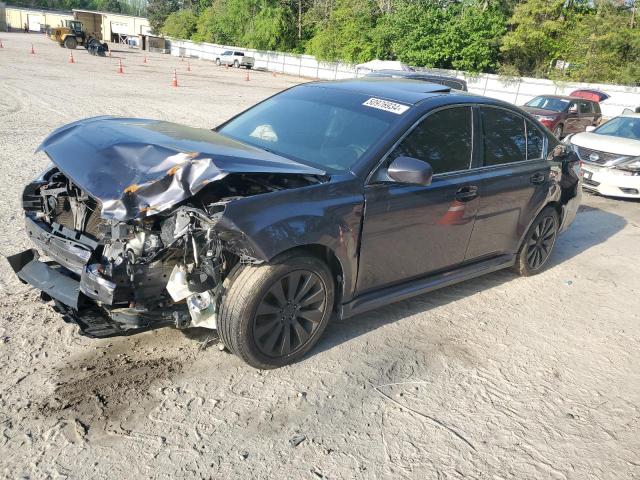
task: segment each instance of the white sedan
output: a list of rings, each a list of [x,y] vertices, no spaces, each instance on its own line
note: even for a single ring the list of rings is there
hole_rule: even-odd
[[[625,113],[596,128],[587,128],[587,131],[573,135],[564,140],[572,144],[582,162],[583,188],[593,191],[606,196],[632,198],[640,198],[640,113]]]

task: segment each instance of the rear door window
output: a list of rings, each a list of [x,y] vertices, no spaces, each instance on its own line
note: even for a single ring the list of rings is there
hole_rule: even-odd
[[[431,165],[434,174],[440,174],[469,169],[471,164],[473,131],[471,107],[454,107],[444,109],[427,116],[394,150],[391,154],[388,163],[399,156],[408,156],[427,162]]]
[[[540,159],[544,157],[544,135],[532,122],[526,121],[527,145],[527,160],[531,160]]]
[[[524,118],[510,111],[500,108],[481,107],[481,114],[484,137],[484,165],[489,166],[505,164],[522,161],[526,159],[527,140],[525,136],[525,122]]]
[[[577,101],[579,108],[579,112],[582,114],[588,114],[592,113],[592,109],[591,102],[583,101],[579,101],[578,103]]]

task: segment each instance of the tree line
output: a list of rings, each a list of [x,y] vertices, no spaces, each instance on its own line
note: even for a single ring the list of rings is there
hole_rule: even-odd
[[[376,58],[397,60],[416,66],[505,74],[511,76],[527,76],[601,83],[640,84],[640,30],[637,25],[635,0],[303,0],[149,0],[148,15],[155,31],[177,38],[259,49],[311,54],[322,60],[358,63]]]

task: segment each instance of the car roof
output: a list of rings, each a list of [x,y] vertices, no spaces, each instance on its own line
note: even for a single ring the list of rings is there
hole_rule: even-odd
[[[439,95],[451,93],[451,88],[443,85],[430,83],[425,81],[402,78],[376,77],[364,77],[364,78],[330,81],[324,81],[307,83],[301,85],[302,87],[321,88],[333,89],[379,97],[389,100],[415,105],[424,100]],[[457,93],[467,93],[465,92],[456,92]]]

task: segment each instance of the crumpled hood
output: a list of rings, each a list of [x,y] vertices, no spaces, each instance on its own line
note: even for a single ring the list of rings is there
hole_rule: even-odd
[[[194,128],[157,120],[107,117],[95,117],[68,124],[52,132],[37,149],[46,153],[55,165],[78,186],[102,203],[102,216],[107,219],[126,220],[158,213],[194,195],[209,183],[220,180],[230,173],[271,173],[325,175],[323,171],[236,141],[210,130]]]

